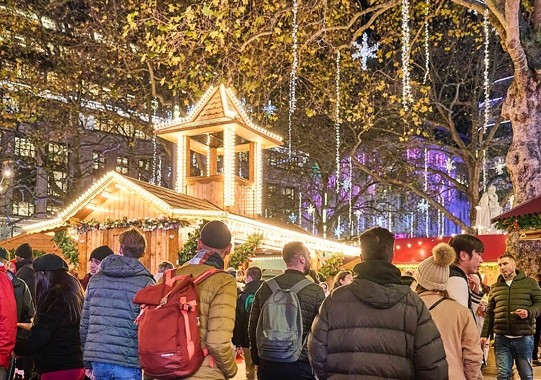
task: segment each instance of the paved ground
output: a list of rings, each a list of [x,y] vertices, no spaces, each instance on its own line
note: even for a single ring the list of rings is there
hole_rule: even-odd
[[[245,371],[244,362],[240,362],[242,363],[237,363],[238,365],[238,370],[239,368],[237,375],[232,379],[235,380],[244,380],[246,379],[245,375]],[[541,367],[534,367],[534,380],[541,380]],[[492,375],[486,374],[484,376],[484,380],[496,380],[496,374]],[[518,374],[515,378],[517,380],[519,380]]]

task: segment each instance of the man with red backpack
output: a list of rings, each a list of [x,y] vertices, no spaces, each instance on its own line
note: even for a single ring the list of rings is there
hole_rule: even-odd
[[[237,367],[235,360],[236,355],[231,342],[234,327],[237,292],[235,279],[231,275],[224,271],[224,258],[231,252],[231,234],[226,224],[220,221],[211,221],[204,225],[201,231],[197,246],[198,250],[194,258],[184,265],[174,271],[173,277],[191,275],[196,279],[209,271],[220,270],[196,284],[199,301],[198,306],[199,312],[201,347],[206,355],[200,367],[189,379],[221,379],[232,378],[236,375]]]
[[[259,288],[263,284],[262,277],[262,272],[260,268],[256,266],[252,266],[247,269],[245,278],[246,284],[244,288],[239,294],[237,301],[235,328],[233,334],[233,343],[238,349],[242,349],[246,368],[246,380],[255,380],[255,365],[252,361],[249,346],[248,325],[251,307],[254,299],[254,295]]]

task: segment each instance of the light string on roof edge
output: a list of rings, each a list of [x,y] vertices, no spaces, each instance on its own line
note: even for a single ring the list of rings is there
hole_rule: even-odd
[[[336,95],[335,125],[336,151],[336,158],[335,156],[336,164],[336,190],[338,194],[340,191],[340,174],[341,170],[340,165],[340,73],[340,52],[338,49],[336,59],[336,81],[335,85]]]
[[[298,5],[297,0],[293,0],[293,14],[292,37],[292,65],[290,74],[289,93],[290,98],[289,101],[288,129],[288,153],[290,160],[292,156],[292,124],[293,114],[295,110],[296,106],[296,86],[297,76],[298,56],[297,58],[298,50],[297,34],[298,26],[297,19]]]
[[[154,185],[158,183],[157,180],[157,146],[156,135],[157,134],[153,133],[152,138],[152,147],[153,151],[152,166],[152,172],[150,180],[149,178],[149,183]],[[151,123],[153,127],[153,131],[155,128],[154,121],[156,117],[157,107],[158,109],[158,103],[155,97],[151,102],[152,114],[152,118]]]

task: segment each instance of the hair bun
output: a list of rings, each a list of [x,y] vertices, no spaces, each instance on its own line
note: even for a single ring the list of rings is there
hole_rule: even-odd
[[[436,245],[432,250],[433,257],[435,265],[444,266],[448,266],[452,264],[455,260],[456,254],[453,248],[448,244],[443,242]]]

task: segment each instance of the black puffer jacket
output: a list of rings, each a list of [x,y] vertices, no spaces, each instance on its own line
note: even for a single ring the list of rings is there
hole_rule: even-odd
[[[237,298],[235,325],[232,342],[235,346],[240,347],[248,348],[249,346],[248,325],[250,313],[250,309],[246,310],[246,302],[249,296],[255,294],[263,282],[262,280],[253,280],[246,284],[245,288],[240,292]]]
[[[298,293],[299,302],[302,310],[303,330],[303,340],[304,342],[310,330],[313,321],[316,316],[325,296],[322,288],[314,283],[307,286]],[[259,364],[260,360],[258,354],[256,344],[256,332],[257,322],[263,305],[272,293],[269,286],[265,281],[255,294],[250,316],[249,327],[250,348],[252,359],[255,364]],[[287,269],[284,274],[279,275],[275,277],[277,284],[283,289],[290,288],[297,283],[306,278],[301,271]],[[308,361],[307,349],[305,345],[298,361]]]
[[[541,314],[541,290],[538,283],[533,279],[525,276],[524,272],[518,271],[510,286],[507,285],[504,278],[500,275],[496,283],[491,286],[491,290],[489,296],[489,301],[482,331],[480,337],[487,337],[493,332],[499,335],[521,336],[532,335],[535,333],[535,317]],[[517,309],[524,309],[528,311],[528,318],[522,319],[517,315],[513,313]]]
[[[319,314],[312,326],[312,331],[308,341],[310,360],[316,374],[320,380],[331,379],[429,379],[448,380],[448,368],[443,344],[438,331],[423,301],[407,286],[401,284],[400,271],[390,263],[382,261],[368,261],[357,265],[354,269],[357,275],[352,284],[338,288],[324,301]]]
[[[35,272],[33,268],[33,258],[26,258],[16,263],[16,267],[17,271],[16,276],[20,279],[24,281],[30,290],[30,295],[35,303],[35,280],[34,276]]]

